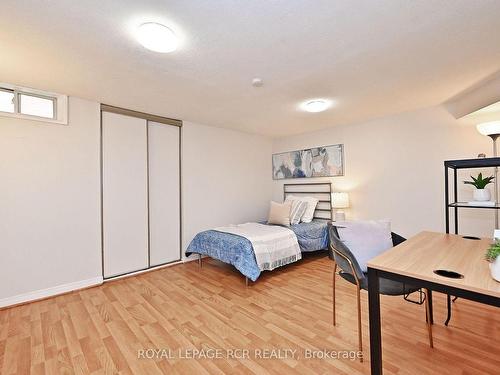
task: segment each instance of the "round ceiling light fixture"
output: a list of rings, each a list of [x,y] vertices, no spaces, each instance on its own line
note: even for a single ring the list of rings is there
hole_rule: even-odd
[[[301,104],[301,108],[305,111],[313,113],[322,112],[329,108],[332,104],[333,103],[329,100],[323,99],[312,99],[314,100],[309,100],[304,102]]]
[[[153,22],[142,23],[137,29],[136,36],[138,41],[146,48],[155,52],[166,53],[176,50],[178,45],[178,38],[172,30],[164,25]]]

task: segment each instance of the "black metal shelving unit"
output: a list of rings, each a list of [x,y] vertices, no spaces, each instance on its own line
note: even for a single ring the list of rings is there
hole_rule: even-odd
[[[459,208],[478,209],[500,209],[500,205],[498,202],[493,206],[476,206],[470,205],[466,202],[462,202],[458,201],[458,169],[465,169],[486,168],[495,167],[500,167],[500,157],[494,157],[492,158],[481,158],[457,160],[449,160],[444,162],[445,172],[445,207],[446,233],[450,233],[450,209],[454,209],[454,233],[458,235],[459,229],[459,216],[458,214]],[[453,200],[450,202],[449,179],[450,169],[453,173]]]
[[[454,210],[454,233],[458,235],[459,229],[459,208],[478,209],[500,209],[500,204],[496,203],[492,206],[469,205],[467,202],[462,202],[458,201],[458,170],[463,169],[489,168],[494,167],[500,167],[500,157],[494,157],[492,158],[483,158],[456,160],[449,160],[444,162],[445,176],[445,209],[446,233],[450,233],[450,209]],[[451,298],[449,294],[447,297],[447,308],[448,312],[445,324],[447,326],[451,317]],[[450,169],[453,173],[453,199],[450,203],[449,179]],[[469,239],[475,239],[475,237],[468,236]],[[498,183],[495,179],[495,184]],[[452,300],[455,301],[456,297]]]

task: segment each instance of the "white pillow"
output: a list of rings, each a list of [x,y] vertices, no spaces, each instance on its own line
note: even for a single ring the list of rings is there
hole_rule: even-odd
[[[309,197],[305,196],[306,197],[290,195],[286,198],[285,202],[288,201],[299,200],[307,203],[307,207],[301,219],[301,222],[308,223],[310,223],[313,219],[315,210],[317,205],[319,201],[319,199],[313,197]]]
[[[383,220],[377,221],[373,220],[371,221],[354,221],[333,223],[337,228],[338,233],[341,240],[349,249],[357,260],[363,272],[367,272],[367,265],[368,261],[389,249],[393,247],[391,232],[391,225],[389,220]]]
[[[291,202],[286,202],[282,204],[272,201],[270,203],[270,207],[268,220],[268,224],[275,224],[279,225],[290,226],[290,220]]]
[[[308,206],[307,202],[299,200],[291,200],[290,222],[293,225],[298,224],[302,218]]]

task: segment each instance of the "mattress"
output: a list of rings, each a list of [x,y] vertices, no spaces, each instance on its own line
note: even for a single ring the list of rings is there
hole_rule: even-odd
[[[256,281],[261,272],[257,265],[251,242],[245,238],[237,235],[211,230],[207,230],[197,234],[191,242],[186,251],[186,257],[194,253],[199,254],[206,255],[210,257],[232,265],[241,273],[253,281]],[[310,223],[302,223],[291,226],[290,229],[296,234],[299,245],[302,252],[310,252],[328,248],[328,233],[327,222],[324,220],[314,220]]]
[[[326,220],[314,220],[309,223],[301,223],[291,226],[290,229],[296,234],[300,248],[302,252],[308,252],[322,250],[328,248],[328,226]]]

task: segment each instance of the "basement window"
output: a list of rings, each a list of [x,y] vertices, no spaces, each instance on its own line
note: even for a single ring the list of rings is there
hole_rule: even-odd
[[[56,98],[48,97],[37,96],[20,93],[18,94],[19,112],[22,114],[35,116],[52,119],[55,119]]]
[[[58,94],[0,83],[0,115],[9,117],[13,117],[48,122],[63,124],[67,124],[67,120],[68,100],[66,95]]]
[[[14,94],[13,90],[1,89],[0,90],[0,111],[10,113],[14,113],[15,109],[14,100]]]

